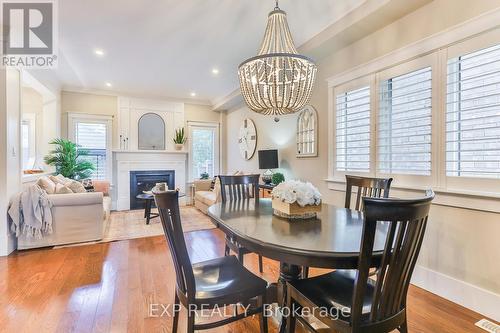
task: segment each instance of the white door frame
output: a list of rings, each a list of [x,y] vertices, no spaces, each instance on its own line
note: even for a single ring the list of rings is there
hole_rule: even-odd
[[[187,121],[188,133],[188,147],[189,151],[188,168],[188,179],[191,183],[194,179],[192,174],[193,170],[192,159],[192,132],[193,128],[206,128],[215,130],[215,138],[214,147],[215,151],[214,164],[214,176],[220,173],[221,161],[221,153],[220,128],[220,124],[217,122],[207,122],[191,121]]]

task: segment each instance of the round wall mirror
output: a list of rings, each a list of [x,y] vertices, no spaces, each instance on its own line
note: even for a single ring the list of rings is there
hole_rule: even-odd
[[[139,120],[138,125],[138,150],[165,150],[165,124],[163,118],[157,114],[153,113],[147,113],[142,116]]]

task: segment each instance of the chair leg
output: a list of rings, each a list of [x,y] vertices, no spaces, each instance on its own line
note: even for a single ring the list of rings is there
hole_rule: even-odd
[[[402,333],[408,333],[407,321],[405,319],[405,322],[397,329]]]
[[[146,216],[147,214],[146,219],[146,224],[148,225],[150,224],[151,212],[151,201],[149,200],[147,201]]]
[[[290,313],[286,321],[286,332],[289,333],[293,333],[295,332],[296,320],[295,316],[293,314],[293,310],[292,306],[293,302],[290,291],[288,291],[287,296],[287,306],[290,311]]]
[[[224,256],[228,256],[230,253],[230,249],[228,245],[227,244],[225,245]]]
[[[302,279],[304,279],[308,278],[309,272],[309,267],[305,266],[303,266],[302,269]]]
[[[173,320],[172,333],[176,333],[177,331],[178,325],[179,315],[178,311],[175,311],[176,310],[179,303],[179,299],[177,294],[175,291],[174,309],[174,316]]]
[[[262,312],[260,315],[260,332],[263,333],[268,333],[268,326],[267,317],[265,316],[265,312],[266,300],[265,296],[261,296],[260,298],[261,302],[260,301],[262,308]]]
[[[187,333],[194,333],[195,329],[194,330],[195,324],[195,316],[194,314],[190,314],[191,311],[188,310],[187,327]]]
[[[262,273],[263,273],[263,259],[261,255],[258,256],[259,266],[259,272]]]
[[[238,251],[237,255],[239,262],[240,260],[241,265],[244,265],[244,256],[242,252],[243,251]]]

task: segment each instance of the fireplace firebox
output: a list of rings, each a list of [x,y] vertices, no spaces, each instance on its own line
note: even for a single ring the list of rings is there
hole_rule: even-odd
[[[154,171],[130,171],[130,210],[139,209],[144,208],[144,203],[140,200],[136,199],[136,195],[143,194],[144,191],[149,191],[158,183],[167,183],[169,189],[175,189],[175,170],[156,170]]]

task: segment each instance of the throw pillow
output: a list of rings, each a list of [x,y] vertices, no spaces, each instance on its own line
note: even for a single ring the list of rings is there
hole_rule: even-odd
[[[218,178],[219,177],[214,177],[212,180],[210,187],[210,190],[214,190],[216,182]]]
[[[37,180],[36,184],[41,188],[48,194],[54,194],[56,190],[56,185],[49,177],[43,176]]]
[[[65,181],[66,183],[65,177],[60,174],[59,175],[53,176],[54,175],[50,176],[49,176],[51,180],[57,184],[58,183],[64,185]]]
[[[87,192],[94,192],[95,190],[94,184],[92,179],[85,179],[81,181],[82,183],[82,184]]]
[[[76,181],[72,181],[65,184],[65,186],[69,188],[73,193],[85,193],[87,192],[84,186],[80,182]]]
[[[74,192],[68,187],[58,183],[56,186],[55,194],[69,194]]]

